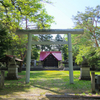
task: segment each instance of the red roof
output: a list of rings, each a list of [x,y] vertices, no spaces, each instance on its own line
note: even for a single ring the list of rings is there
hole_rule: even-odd
[[[44,51],[46,52],[42,51],[40,53],[40,60],[42,61],[48,56],[51,54],[59,61],[63,60],[62,59],[62,56],[60,51]]]

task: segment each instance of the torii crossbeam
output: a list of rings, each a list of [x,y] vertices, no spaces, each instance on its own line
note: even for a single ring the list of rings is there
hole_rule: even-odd
[[[71,36],[71,34],[83,34],[84,32],[84,30],[82,29],[42,29],[44,30],[40,29],[42,30],[18,30],[17,29],[16,34],[28,34],[28,44],[27,55],[26,70],[26,83],[29,83],[30,75],[30,68],[31,54],[31,44],[33,43],[32,38],[32,34],[68,34],[68,42],[67,42],[63,43],[65,42],[61,43],[60,41],[61,44],[67,44],[68,43],[68,54],[69,58],[68,56],[69,60],[69,74],[70,84],[73,84],[74,83],[73,78],[73,66],[72,51]],[[53,42],[54,44],[58,44],[60,43],[55,43]],[[50,45],[52,42],[51,43],[49,41]]]

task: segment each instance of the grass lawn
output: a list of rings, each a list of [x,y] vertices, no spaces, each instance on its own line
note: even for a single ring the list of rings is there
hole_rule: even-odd
[[[23,72],[19,73],[19,76],[23,77],[22,78],[18,80],[5,80],[5,85],[3,90],[0,90],[0,99],[1,100],[1,99],[6,100],[2,98],[6,98],[19,96],[20,97],[25,96],[27,97],[32,94],[33,94],[37,96],[41,96],[45,94],[46,93],[59,94],[72,93],[76,94],[76,95],[81,93],[82,94],[87,94],[87,93],[91,95],[91,81],[86,81],[80,80],[78,79],[80,75],[80,71],[75,71],[73,72],[74,76],[74,84],[69,84],[69,71],[30,71],[30,82],[29,84],[25,84],[25,77],[26,73],[25,71],[21,71]],[[97,72],[95,73],[100,75],[100,72]]]

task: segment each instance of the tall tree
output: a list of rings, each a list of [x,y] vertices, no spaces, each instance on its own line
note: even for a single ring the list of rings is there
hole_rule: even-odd
[[[55,38],[55,41],[63,41],[63,39],[60,34],[57,34]],[[62,50],[62,47],[63,45],[58,44],[57,46],[56,44],[56,48],[58,51]]]
[[[50,27],[50,23],[54,22],[53,21],[53,17],[47,14],[46,9],[45,11],[44,4],[43,5],[44,1],[46,3],[51,3],[47,1],[49,0],[4,0],[0,1],[0,22],[4,24],[9,30],[9,34],[10,32],[13,37],[13,41],[14,45],[16,44],[17,45],[13,47],[17,47],[16,51],[17,50],[19,50],[18,48],[22,47],[24,46],[24,48],[27,40],[25,35],[25,37],[20,36],[16,36],[14,33],[16,30],[16,28],[23,28],[20,22],[22,21],[22,19],[26,17],[28,20],[29,21],[35,23],[36,27],[38,25],[40,28],[41,24],[41,20],[39,19],[43,19],[44,21],[44,23],[43,23],[45,27],[46,29],[46,27]],[[21,55],[25,53],[24,52],[22,53],[23,50],[21,50]],[[22,45],[23,43],[23,46]]]
[[[82,13],[78,12],[77,16],[73,16],[73,18],[78,29],[79,28],[83,28],[84,30],[84,34],[79,36],[78,35],[79,39],[76,40],[80,40],[77,42],[80,42],[82,44],[79,48],[79,53],[76,57],[76,61],[77,63],[81,63],[83,61],[82,56],[86,56],[84,57],[86,58],[88,62],[88,66],[89,64],[93,69],[98,66],[98,62],[97,62],[100,54],[96,52],[96,50],[100,52],[100,34],[99,32],[100,28],[99,23],[100,25],[100,5],[96,6],[96,8],[88,7],[86,8],[85,13]],[[91,75],[93,81],[92,82],[92,87],[95,87],[95,76],[95,72],[92,72]],[[92,88],[92,92],[95,92],[94,89],[95,88]],[[82,43],[83,40],[83,45]]]
[[[46,10],[44,9],[43,8],[40,12],[40,15],[39,13],[37,17],[36,24],[38,29],[50,29],[51,23],[54,23],[54,19],[53,21],[54,17],[52,16],[47,14]],[[39,41],[50,41],[53,37],[51,34],[39,34]],[[41,50],[44,51],[42,50],[49,51],[50,51],[52,47],[52,45],[41,45]]]
[[[62,52],[64,61],[66,61],[68,58],[68,45],[64,45],[62,48]]]
[[[1,16],[0,16],[2,20],[0,20],[1,22],[7,26],[12,30],[12,28],[15,29],[13,28],[17,29],[15,28],[19,27],[19,21],[25,16],[26,16],[30,19],[34,16],[37,16],[37,14],[39,11],[40,10],[43,8],[43,4],[41,0],[3,0],[1,1],[0,2]],[[37,19],[35,17],[33,18]]]
[[[34,47],[32,50],[31,57],[31,59],[35,59],[36,60],[37,59],[39,55],[38,52],[39,50],[38,49]]]
[[[99,6],[95,6],[97,7],[95,8],[86,7],[85,13],[79,12],[78,13],[76,16],[73,16],[73,19],[75,22],[76,27],[74,28],[83,28],[84,30],[84,34],[80,35],[74,36],[74,40],[73,40],[75,44],[79,47],[79,52],[77,56],[76,54],[76,59],[77,57],[76,62],[78,63],[83,61],[82,56],[85,56],[89,62],[89,63],[92,67],[93,63],[93,61],[95,58],[96,60],[99,54],[97,51],[99,51],[100,53],[100,37],[99,39],[100,35],[100,30],[99,32],[100,28],[99,26],[100,20],[100,5],[97,5]],[[95,50],[95,54],[94,52]]]
[[[9,47],[8,49],[10,49],[9,52],[9,54],[11,54],[15,55],[19,57],[20,57],[23,61],[26,55],[27,43],[27,37],[26,35],[22,36],[24,35],[17,35],[19,36],[15,35],[16,28],[17,29],[21,29],[23,28],[23,24],[22,26],[21,23],[23,20],[23,18],[27,18],[28,22],[33,23],[35,23],[36,27],[38,25],[42,29],[41,24],[44,24],[45,28],[49,27],[50,29],[50,25],[53,21],[53,17],[47,14],[47,13],[44,7],[44,2],[47,3],[51,3],[47,0],[0,0],[0,23],[2,23],[7,28],[8,28],[9,33],[13,40],[12,45],[12,51]],[[43,19],[44,23],[41,22],[41,19]],[[26,29],[28,28],[26,25]]]
[[[56,22],[54,21],[54,17],[50,15],[48,15],[46,9],[44,9],[40,10],[40,13],[36,15],[38,16],[35,17],[36,20],[35,21],[38,29],[50,29],[51,25],[51,23],[52,23]],[[34,16],[32,19],[34,20]]]
[[[50,41],[53,37],[51,34],[39,34],[39,41]],[[42,50],[49,51],[50,51],[52,47],[51,45],[41,45],[41,50],[44,51]]]
[[[100,5],[97,5],[95,9],[90,7],[86,7],[85,13],[79,12],[78,13],[76,16],[73,16],[73,19],[77,28],[83,28],[84,30],[84,34],[79,36],[80,39],[77,39],[81,41],[81,36],[82,38],[82,39],[87,40],[83,42],[87,43],[86,42],[86,41],[90,43],[90,42],[97,47],[99,47],[100,42],[99,44],[100,37],[99,39],[100,35],[99,32],[98,32],[100,28],[99,26],[100,20]]]

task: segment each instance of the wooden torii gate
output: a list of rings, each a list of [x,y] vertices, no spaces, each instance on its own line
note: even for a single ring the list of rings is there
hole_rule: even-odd
[[[26,64],[26,83],[29,83],[30,79],[30,68],[31,54],[31,44],[50,44],[48,45],[53,44],[68,44],[68,52],[69,66],[69,76],[70,84],[73,84],[74,83],[73,78],[73,66],[72,51],[71,36],[71,34],[83,34],[84,32],[84,30],[82,29],[44,29],[38,30],[34,29],[36,30],[18,30],[17,29],[16,34],[28,34],[28,46],[27,53],[27,57],[26,61],[27,59]],[[68,34],[68,43],[67,41],[57,42],[38,42],[32,41],[32,34]]]

